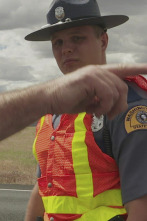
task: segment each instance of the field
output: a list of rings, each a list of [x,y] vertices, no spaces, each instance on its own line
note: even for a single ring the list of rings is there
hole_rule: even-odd
[[[32,153],[32,146],[35,135],[35,127],[28,127],[23,130],[12,136],[0,142],[0,183],[2,184],[6,183],[7,184],[34,184],[36,180],[36,166],[37,164],[35,159]]]

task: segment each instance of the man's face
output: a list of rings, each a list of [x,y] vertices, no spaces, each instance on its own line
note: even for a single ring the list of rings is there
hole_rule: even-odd
[[[90,64],[102,64],[106,63],[105,56],[105,50],[107,46],[108,38],[107,40],[107,35],[106,33],[100,34],[99,38],[96,36],[96,32],[92,26],[81,26],[79,27],[75,27],[68,29],[67,29],[54,33],[51,40],[53,53],[59,67],[62,72],[62,73],[66,74],[70,72],[74,71],[79,68]]]

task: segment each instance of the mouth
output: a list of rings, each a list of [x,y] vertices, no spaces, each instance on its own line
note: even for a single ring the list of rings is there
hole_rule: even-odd
[[[79,61],[76,59],[66,59],[63,63],[63,65],[70,65],[75,63]]]

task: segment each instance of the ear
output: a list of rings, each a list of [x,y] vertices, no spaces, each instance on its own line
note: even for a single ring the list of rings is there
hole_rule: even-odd
[[[106,32],[104,32],[103,34],[102,32],[101,38],[101,42],[102,50],[105,51],[107,47],[108,43],[108,36]]]

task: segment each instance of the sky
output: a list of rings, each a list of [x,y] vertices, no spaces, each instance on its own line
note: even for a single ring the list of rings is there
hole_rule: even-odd
[[[51,0],[0,0],[0,92],[18,88],[26,87],[40,82],[44,82],[60,76],[61,74],[52,55],[51,45],[49,41],[45,42],[29,42],[24,40],[25,36],[30,33],[41,28],[43,25],[47,24],[46,19],[46,15],[48,11]],[[98,0],[101,15],[115,15],[117,14],[126,15],[130,18],[128,22],[122,25],[108,30],[109,39],[109,44],[107,50],[107,63],[146,63],[147,61],[147,7],[147,0]]]

